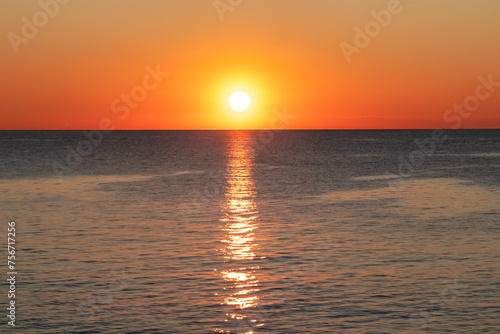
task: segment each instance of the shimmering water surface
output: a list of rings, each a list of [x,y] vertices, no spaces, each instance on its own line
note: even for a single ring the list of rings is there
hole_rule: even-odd
[[[8,220],[17,222],[17,326],[15,331],[2,323],[0,332],[37,333],[464,333],[500,333],[500,131],[491,130],[448,131],[440,142],[432,141],[432,131],[117,131],[103,135],[94,133],[92,147],[84,141],[92,134],[79,132],[0,132],[0,194],[2,253],[6,257],[5,243]],[[7,285],[3,284],[0,293],[6,306]]]

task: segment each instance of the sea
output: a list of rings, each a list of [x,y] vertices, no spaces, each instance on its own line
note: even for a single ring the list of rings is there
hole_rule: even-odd
[[[500,333],[500,130],[328,130],[236,130],[230,131],[0,131],[0,243],[2,287],[0,291],[1,333],[207,333],[361,333],[366,334],[405,333]],[[14,267],[8,268],[8,223],[15,223]],[[8,306],[15,300],[15,328]],[[13,285],[16,297],[8,297]]]

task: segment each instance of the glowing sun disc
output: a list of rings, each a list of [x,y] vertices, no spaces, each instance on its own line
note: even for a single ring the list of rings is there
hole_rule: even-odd
[[[237,91],[232,94],[229,99],[229,104],[231,108],[235,111],[240,112],[246,111],[250,106],[251,104],[251,100],[250,96],[246,93],[242,91]]]

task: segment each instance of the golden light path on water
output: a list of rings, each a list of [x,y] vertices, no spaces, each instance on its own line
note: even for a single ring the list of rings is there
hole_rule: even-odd
[[[221,272],[221,276],[225,281],[230,283],[229,288],[225,288],[224,299],[220,304],[232,306],[232,310],[226,314],[225,322],[237,328],[236,333],[254,334],[252,329],[264,325],[259,321],[259,317],[255,315],[259,312],[250,312],[258,306],[259,300],[257,293],[259,289],[259,283],[257,275],[259,268],[256,263],[257,257],[255,253],[257,246],[255,235],[255,231],[258,227],[258,212],[255,200],[255,185],[252,177],[253,169],[253,155],[250,134],[246,132],[232,132],[230,136],[226,157],[226,171],[227,185],[225,194],[226,200],[223,209],[223,223],[224,237],[221,241],[225,265]],[[215,329],[220,333],[234,333],[230,330]]]

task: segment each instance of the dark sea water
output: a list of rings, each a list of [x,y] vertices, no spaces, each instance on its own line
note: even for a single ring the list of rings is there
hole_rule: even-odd
[[[0,131],[0,228],[3,281],[7,278],[7,222],[16,221],[16,329],[7,326],[8,284],[1,285],[0,300],[3,311],[0,332],[5,333],[393,333],[500,333],[500,130],[460,130],[440,132],[420,131],[115,131],[111,133]]]

